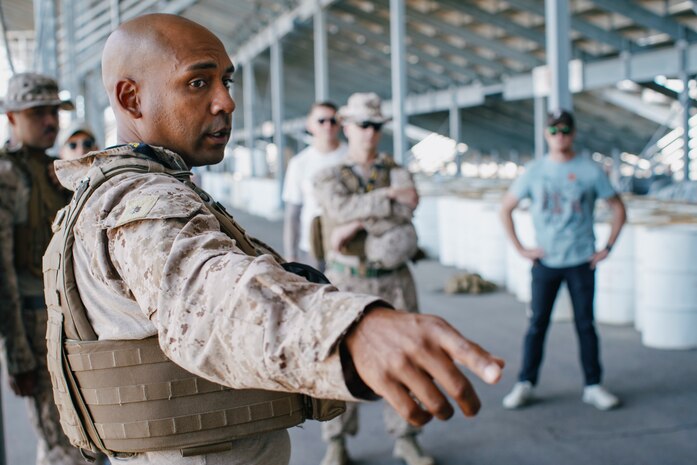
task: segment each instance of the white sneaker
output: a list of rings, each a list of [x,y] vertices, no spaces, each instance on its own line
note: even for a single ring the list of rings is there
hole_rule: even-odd
[[[393,451],[393,457],[403,460],[406,465],[435,465],[435,460],[431,457],[424,454],[416,440],[415,435],[406,435],[396,439]]]
[[[527,381],[522,381],[515,384],[512,390],[502,401],[503,407],[507,409],[516,409],[529,404],[533,397],[533,387],[531,382]]]
[[[586,386],[584,389],[582,398],[583,402],[587,403],[594,406],[599,410],[604,411],[612,409],[616,407],[620,404],[620,400],[600,385],[599,384]]]

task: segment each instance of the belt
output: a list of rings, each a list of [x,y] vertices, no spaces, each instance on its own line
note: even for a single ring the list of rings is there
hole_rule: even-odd
[[[336,262],[332,262],[330,265],[331,269],[337,272],[356,277],[365,278],[376,278],[392,274],[403,269],[407,266],[403,264],[396,268],[392,269],[375,268],[364,266],[353,267]]]

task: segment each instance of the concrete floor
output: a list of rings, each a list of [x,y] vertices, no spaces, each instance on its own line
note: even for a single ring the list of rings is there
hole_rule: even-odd
[[[436,261],[425,261],[414,268],[422,311],[443,316],[463,333],[507,361],[504,378],[498,386],[488,386],[473,380],[484,406],[475,419],[466,419],[460,412],[447,422],[434,420],[424,430],[421,440],[424,449],[435,456],[440,465],[606,465],[697,465],[697,351],[661,351],[643,347],[638,333],[631,327],[599,326],[606,386],[622,398],[624,407],[610,412],[600,412],[580,402],[582,383],[573,324],[565,322],[555,323],[548,336],[546,357],[537,393],[540,401],[520,411],[505,411],[499,403],[515,381],[526,322],[524,306],[504,292],[481,296],[449,296],[442,292],[443,283],[456,270],[441,266]],[[363,405],[361,412],[361,431],[348,442],[355,465],[396,465],[401,463],[391,457],[392,442],[382,425],[382,402]],[[8,464],[32,464],[35,456],[35,438],[28,426],[23,403],[10,394],[3,379],[3,401]],[[309,422],[291,430],[293,448],[291,465],[318,465],[324,450],[317,423]],[[250,233],[280,249],[282,224],[235,212],[237,219]]]

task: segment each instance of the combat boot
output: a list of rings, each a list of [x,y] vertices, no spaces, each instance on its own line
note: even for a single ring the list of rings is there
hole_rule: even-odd
[[[320,465],[347,465],[350,463],[350,459],[347,453],[344,437],[340,437],[331,439],[327,446],[325,454]]]
[[[406,435],[396,439],[393,453],[393,457],[401,459],[408,465],[435,465],[435,460],[431,457],[424,454],[416,440],[415,435]]]

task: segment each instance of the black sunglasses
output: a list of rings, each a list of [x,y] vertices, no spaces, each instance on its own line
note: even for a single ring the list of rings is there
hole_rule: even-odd
[[[327,122],[329,122],[330,125],[333,126],[337,125],[338,123],[337,119],[335,117],[331,117],[329,118],[318,118],[317,121],[320,125],[322,125]]]
[[[365,122],[357,123],[358,126],[363,129],[373,128],[375,132],[379,132],[381,129],[383,125],[383,123],[373,122],[367,121]]]
[[[555,135],[559,132],[564,135],[568,135],[572,133],[572,128],[568,126],[550,126],[547,128],[550,135]]]
[[[87,150],[92,149],[95,145],[95,141],[91,139],[85,139],[80,142],[72,141],[67,143],[68,147],[72,150],[78,149],[77,148],[80,143],[81,144],[83,149]]]

